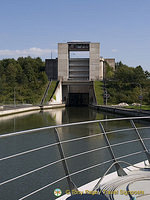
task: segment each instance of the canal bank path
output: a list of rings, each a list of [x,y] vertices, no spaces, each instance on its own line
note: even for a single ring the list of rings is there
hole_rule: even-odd
[[[109,112],[111,113],[124,115],[129,116],[135,116],[133,117],[140,116],[150,116],[150,111],[146,110],[148,111],[144,110],[140,110],[132,109],[124,108],[116,106],[112,106],[96,105],[91,105],[90,107],[97,110]]]
[[[48,105],[42,106],[42,107],[38,105],[34,106],[30,104],[25,104],[21,105],[15,105],[17,106],[11,105],[5,105],[0,107],[0,117],[3,116],[15,114],[20,113],[33,111],[42,110],[49,109],[53,109],[63,107],[65,107],[65,104],[58,104]]]
[[[3,116],[9,115],[26,112],[42,110],[50,109],[54,109],[64,107],[67,105],[63,104],[54,104],[42,106],[36,105],[34,106],[30,104],[22,104],[20,105],[15,105],[17,106],[11,105],[5,105],[0,107],[0,117]],[[115,106],[111,106],[97,105],[90,105],[89,107],[93,109],[95,109],[99,111],[109,112],[110,113],[119,114],[129,116],[150,116],[150,111],[140,110],[131,109],[123,108]]]

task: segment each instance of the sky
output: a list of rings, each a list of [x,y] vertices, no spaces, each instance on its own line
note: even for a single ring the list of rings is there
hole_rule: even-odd
[[[51,51],[53,58],[57,57],[57,43],[61,42],[80,41],[100,42],[100,56],[107,58],[115,58],[117,62],[121,61],[129,66],[135,67],[141,65],[144,70],[150,71],[150,62],[149,58],[150,54],[150,0],[0,0],[0,59],[7,58],[17,58],[21,56],[41,57],[42,59],[51,58]]]

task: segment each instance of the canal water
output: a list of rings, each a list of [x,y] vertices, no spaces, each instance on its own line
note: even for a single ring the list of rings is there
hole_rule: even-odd
[[[5,134],[17,131],[25,130],[47,126],[76,122],[100,119],[105,119],[123,117],[121,116],[98,111],[85,107],[69,107],[67,108],[60,108],[53,110],[49,110],[42,112],[36,112],[19,114],[0,118],[0,134]],[[5,200],[17,200],[26,195],[66,175],[65,174],[61,163],[58,163],[54,166],[47,167],[39,171],[17,179],[2,185],[0,184],[0,199]],[[0,161],[0,183],[1,183],[8,180],[35,169],[43,166],[60,159],[59,151],[57,146],[55,146],[21,156]],[[105,146],[104,136],[100,135],[101,131],[98,124],[89,124],[87,125],[80,125],[72,127],[59,128],[58,130],[61,141],[97,134],[98,136],[63,144],[65,156],[69,156]],[[32,149],[36,148],[56,142],[54,130],[47,130],[45,131],[35,132],[27,134],[23,134],[18,136],[13,136],[0,139],[0,158]],[[111,159],[108,149],[105,149],[97,151],[67,160],[70,173],[72,173]],[[112,162],[102,165],[72,176],[72,179],[78,187],[98,178],[105,172]],[[64,195],[69,188],[66,180],[59,181],[60,182],[48,187],[26,199],[31,200],[53,200],[57,198],[54,195],[54,190],[59,187]],[[138,141],[131,144],[127,144],[113,147],[114,152],[117,157],[143,150]],[[128,140],[137,139],[137,136],[134,130],[130,131],[125,131],[108,134],[111,144],[114,144]],[[121,121],[119,122],[105,122],[103,125],[106,131],[122,129],[131,127],[129,121]],[[137,155],[122,159],[133,164],[146,159],[145,154],[137,154]],[[149,122],[136,121],[136,126],[148,126]],[[145,137],[149,137],[149,131],[146,129],[140,133]],[[150,146],[149,139],[146,143],[147,147]]]

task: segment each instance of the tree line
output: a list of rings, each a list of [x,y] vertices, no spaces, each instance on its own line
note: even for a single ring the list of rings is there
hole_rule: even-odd
[[[6,59],[0,60],[0,104],[4,104],[13,103],[15,97],[16,103],[24,103],[39,104],[43,94],[48,81],[47,76],[45,72],[45,63],[39,57],[35,58],[27,57],[19,57],[17,60],[13,59]],[[143,103],[150,104],[150,74],[148,71],[144,71],[141,66],[134,67],[130,67],[126,65],[121,62],[116,63],[116,68],[115,72],[106,62],[105,76],[104,81],[106,89],[110,96],[108,103],[112,104],[116,104],[122,102],[132,103],[135,102],[139,103],[139,97],[142,96],[143,98]]]
[[[16,102],[19,103],[39,103],[43,94],[47,81],[47,76],[45,72],[45,63],[38,57],[39,58],[24,57],[26,58],[20,57],[17,60],[13,59],[6,59],[0,60],[0,103],[3,104],[13,103],[15,97]]]
[[[117,62],[119,63],[116,63],[116,67],[115,72],[107,63],[106,66],[106,71],[105,78],[104,82],[109,94],[110,94],[110,97],[108,101],[111,104],[116,104],[121,102],[125,102],[130,104],[136,102],[134,103],[139,103],[141,98],[144,104],[150,105],[150,74],[148,71],[144,71],[142,67],[140,65],[134,68],[135,67],[130,67],[126,65],[121,62]]]

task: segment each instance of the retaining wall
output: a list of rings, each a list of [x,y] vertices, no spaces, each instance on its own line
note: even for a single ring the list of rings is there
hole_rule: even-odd
[[[150,115],[150,111],[146,111],[140,110],[131,109],[119,108],[114,106],[110,106],[96,105],[90,105],[90,107],[94,108],[94,109],[103,111],[107,112],[111,112],[112,113],[130,116],[146,116]]]

